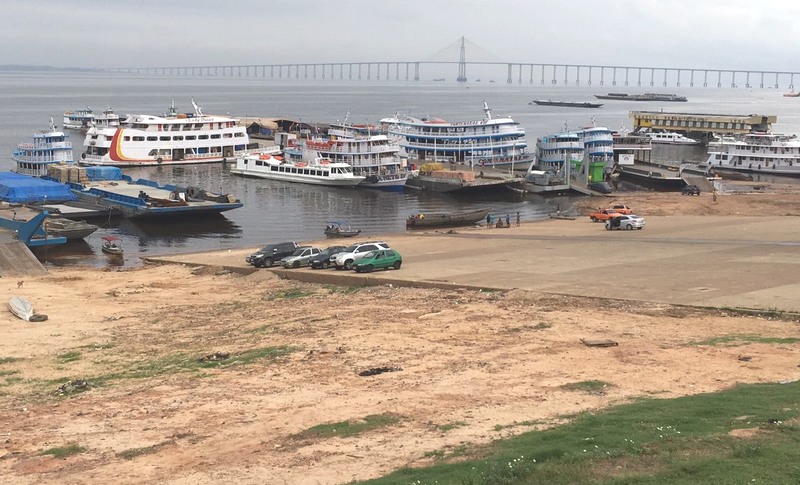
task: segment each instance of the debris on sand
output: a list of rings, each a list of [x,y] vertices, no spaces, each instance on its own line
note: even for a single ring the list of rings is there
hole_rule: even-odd
[[[606,339],[586,339],[580,338],[581,342],[585,345],[591,347],[606,347],[619,346],[618,342],[612,340]]]
[[[208,354],[198,359],[199,362],[217,362],[224,361],[230,358],[230,353],[226,352],[213,352],[215,353]]]
[[[372,376],[388,372],[402,371],[402,368],[398,367],[390,367],[386,366],[384,367],[380,367],[372,368],[358,373],[359,376]]]
[[[72,380],[58,387],[56,394],[61,395],[68,395],[80,393],[89,390],[95,386],[88,381],[84,380]]]

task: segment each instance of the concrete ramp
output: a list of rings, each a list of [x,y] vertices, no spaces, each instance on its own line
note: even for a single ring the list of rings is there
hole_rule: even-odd
[[[47,274],[47,271],[41,263],[25,245],[17,241],[2,241],[0,244],[0,277],[42,276]]]
[[[684,174],[682,175],[682,179],[686,182],[687,185],[694,185],[698,186],[701,190],[701,192],[711,192],[714,188],[712,184],[705,176],[700,175]]]

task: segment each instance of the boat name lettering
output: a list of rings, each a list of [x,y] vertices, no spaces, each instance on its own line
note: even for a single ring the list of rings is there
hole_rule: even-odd
[[[455,126],[478,125],[481,125],[486,124],[486,120],[478,120],[476,121],[455,122],[451,124]]]

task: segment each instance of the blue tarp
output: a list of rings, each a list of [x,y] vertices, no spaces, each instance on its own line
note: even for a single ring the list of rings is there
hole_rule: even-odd
[[[122,180],[122,171],[119,167],[103,166],[90,166],[85,168],[86,174],[89,181],[119,180]]]
[[[33,177],[12,172],[0,172],[0,200],[12,203],[18,203],[72,201],[77,200],[77,197],[70,191],[68,186],[59,182]]]

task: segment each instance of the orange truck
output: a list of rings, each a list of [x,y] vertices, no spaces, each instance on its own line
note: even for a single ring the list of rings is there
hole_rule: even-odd
[[[621,215],[620,213],[614,210],[610,209],[600,209],[600,210],[590,213],[589,217],[592,222],[599,222],[606,221],[613,217]]]

